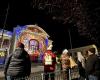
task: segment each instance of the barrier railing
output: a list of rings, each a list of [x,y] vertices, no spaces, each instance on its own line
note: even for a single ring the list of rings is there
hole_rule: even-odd
[[[58,70],[58,71],[47,73],[42,72],[38,73],[34,73],[30,75],[32,76],[23,78],[13,79],[16,80],[48,80],[46,79],[48,76],[49,80],[50,80],[52,79],[49,79],[54,77],[55,80],[67,80],[66,77],[67,72],[66,75],[64,72],[66,71]],[[73,68],[75,69],[70,69],[69,72],[69,80],[71,80],[75,78],[79,78],[78,68]]]

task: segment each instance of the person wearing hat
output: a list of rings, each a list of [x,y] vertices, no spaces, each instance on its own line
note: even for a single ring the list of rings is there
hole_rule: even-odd
[[[70,56],[68,50],[66,49],[64,49],[61,55],[61,59],[60,57],[61,63],[61,68],[63,71],[63,76],[64,80],[69,80],[69,73],[70,63],[70,59],[69,61]]]
[[[6,79],[9,80],[23,80],[21,79],[26,80],[26,77],[29,77],[31,72],[31,63],[29,55],[24,49],[24,44],[20,42],[19,43],[18,41],[17,46],[14,52],[10,54],[6,60],[4,70],[4,74],[6,75]]]

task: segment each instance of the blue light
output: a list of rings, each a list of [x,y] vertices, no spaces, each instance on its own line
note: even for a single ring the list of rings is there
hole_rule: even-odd
[[[21,32],[27,28],[27,26],[17,26],[15,29],[15,31],[17,38],[20,36]]]
[[[12,32],[8,31],[5,33],[10,36],[12,36]]]
[[[22,30],[24,30],[28,27],[26,25],[22,27]]]
[[[48,46],[48,38],[45,39],[46,46]]]
[[[4,34],[7,34],[8,36],[12,36],[12,32],[5,30],[4,29]],[[3,31],[3,29],[1,29],[0,32],[1,34]]]

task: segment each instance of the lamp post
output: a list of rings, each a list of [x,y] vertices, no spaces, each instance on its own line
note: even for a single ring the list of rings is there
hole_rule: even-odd
[[[67,18],[66,18],[63,24],[66,26],[68,26],[67,30],[68,28],[68,34],[70,45],[71,50],[73,46],[72,45],[72,41],[71,32],[70,27],[71,29],[71,24],[73,20],[72,21],[72,16]]]
[[[72,49],[72,41],[70,29],[68,29],[68,32],[70,44],[70,48]]]

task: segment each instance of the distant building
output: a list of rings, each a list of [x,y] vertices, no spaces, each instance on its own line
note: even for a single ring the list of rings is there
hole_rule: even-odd
[[[0,65],[4,64],[5,62],[6,57],[8,54],[8,53],[10,46],[12,36],[12,32],[6,30],[5,29],[3,34],[3,30],[1,29],[0,29]]]
[[[10,41],[12,37],[12,32],[6,30],[5,29],[2,37],[2,31],[4,30],[0,29],[0,46],[2,44],[2,48],[9,48],[10,46]],[[2,40],[3,41],[3,45],[2,42]]]
[[[37,25],[27,25],[23,26],[18,26],[14,28],[15,36],[16,36],[15,39],[16,37],[15,44],[20,41],[21,42],[25,45],[25,49],[30,55],[32,61],[39,61],[37,60],[42,59],[43,54],[47,49],[47,48],[51,43],[52,45],[52,40],[49,40],[49,36],[50,37],[42,28]]]

